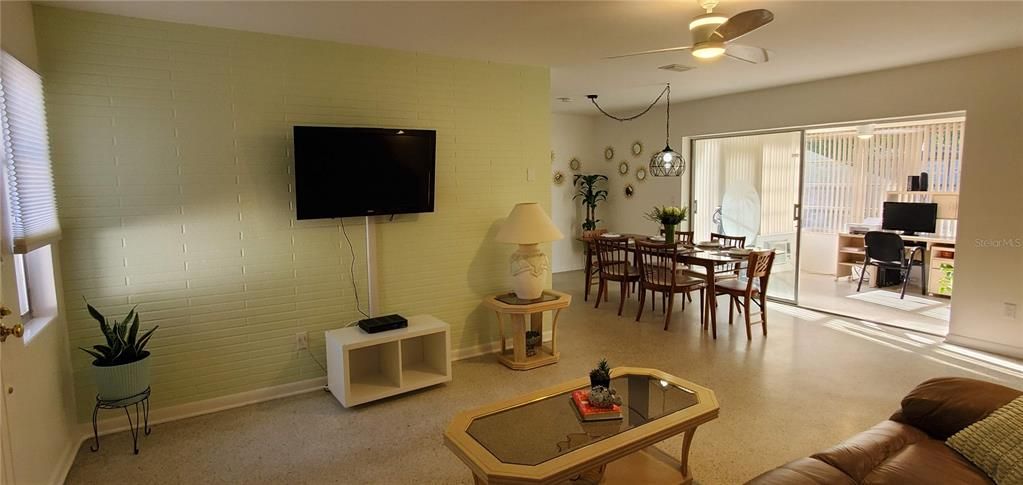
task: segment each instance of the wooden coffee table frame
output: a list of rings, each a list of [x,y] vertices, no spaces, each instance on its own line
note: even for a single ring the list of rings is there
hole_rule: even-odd
[[[693,480],[688,466],[689,451],[697,426],[718,418],[719,408],[715,394],[711,390],[655,369],[622,367],[613,369],[612,377],[624,375],[646,375],[692,391],[697,395],[697,404],[579,448],[535,466],[503,463],[466,432],[473,420],[508,409],[584,387],[589,384],[588,378],[581,378],[529,394],[457,414],[444,433],[445,445],[469,467],[477,484],[520,484],[559,483],[583,475],[599,480],[608,464],[636,453],[647,454],[644,449],[672,437],[684,433],[680,460],[677,464],[679,483],[688,484]]]

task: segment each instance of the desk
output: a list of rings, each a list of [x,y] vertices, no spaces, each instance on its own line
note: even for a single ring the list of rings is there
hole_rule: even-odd
[[[923,243],[924,251],[924,271],[928,271],[926,294],[951,296],[951,286],[946,287],[942,283],[945,279],[941,265],[946,265],[950,267],[954,264],[955,242],[955,237],[921,236],[901,236],[903,240],[908,242]],[[836,280],[842,277],[852,277],[852,267],[861,267],[865,256],[864,241],[864,234],[838,233],[836,276]],[[874,287],[875,281],[871,278],[870,284]]]

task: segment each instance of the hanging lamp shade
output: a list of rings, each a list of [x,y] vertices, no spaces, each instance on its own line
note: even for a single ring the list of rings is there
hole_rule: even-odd
[[[680,176],[684,173],[686,162],[683,156],[673,150],[670,146],[666,145],[664,149],[651,157],[649,165],[649,173],[654,176]]]

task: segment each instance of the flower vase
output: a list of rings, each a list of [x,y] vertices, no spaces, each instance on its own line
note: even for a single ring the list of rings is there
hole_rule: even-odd
[[[676,241],[675,235],[676,235],[675,231],[676,227],[674,224],[663,224],[665,243],[668,244],[674,244]]]

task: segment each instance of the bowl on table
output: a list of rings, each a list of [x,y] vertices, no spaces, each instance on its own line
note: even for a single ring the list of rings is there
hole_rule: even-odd
[[[736,256],[748,256],[755,249],[751,248],[731,248],[726,251],[727,255]]]
[[[653,242],[665,242],[666,240],[664,236],[651,236],[647,238]]]
[[[695,244],[697,248],[704,249],[721,249],[721,241],[702,241]]]

